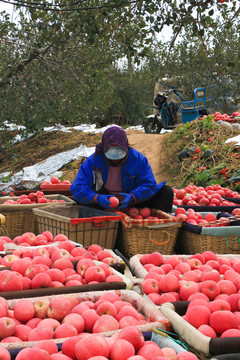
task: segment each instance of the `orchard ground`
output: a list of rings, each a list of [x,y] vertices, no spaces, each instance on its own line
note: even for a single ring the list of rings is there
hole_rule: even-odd
[[[88,147],[94,146],[101,141],[102,133],[93,134],[74,130],[71,134],[59,131],[47,132],[12,146],[10,152],[0,155],[0,173],[10,170],[13,173],[21,170],[25,167],[36,164],[38,162],[42,161],[51,156],[77,147],[82,144]],[[127,134],[130,146],[143,153],[148,159],[154,174],[158,182],[166,180],[170,180],[171,176],[165,167],[166,161],[166,154],[164,142],[164,137],[169,134],[156,135],[146,134],[140,131],[132,130],[128,130]],[[73,181],[81,164],[85,158],[79,158],[78,160],[68,164],[61,169],[63,172],[63,178],[68,180]]]
[[[151,166],[157,182],[166,181],[169,185],[177,187],[184,187],[183,183],[185,182],[185,186],[191,182],[197,185],[207,185],[203,183],[196,183],[196,175],[201,167],[207,167],[214,177],[214,180],[221,181],[221,186],[226,186],[227,177],[222,173],[221,169],[227,169],[227,173],[228,177],[232,176],[238,167],[239,169],[240,147],[231,142],[225,143],[226,140],[239,134],[239,130],[224,126],[216,126],[214,122],[210,121],[207,129],[202,127],[204,126],[200,119],[183,126],[179,126],[173,131],[169,133],[157,134],[147,134],[138,130],[126,130],[130,145],[147,157]],[[81,144],[91,148],[101,141],[102,133],[87,133],[73,129],[72,133],[58,131],[46,132],[14,145],[0,152],[0,173],[11,171],[11,174],[21,170],[25,167],[33,165],[44,160],[53,155],[76,148]],[[63,173],[61,180],[67,179],[72,182],[75,178],[81,163],[86,159],[80,156],[77,160],[67,164],[60,169]],[[194,146],[199,150],[191,156],[180,162],[177,155],[184,149]],[[213,150],[213,155],[207,158],[204,157],[204,149],[208,148]],[[0,147],[4,144],[1,142],[7,134],[1,134]]]

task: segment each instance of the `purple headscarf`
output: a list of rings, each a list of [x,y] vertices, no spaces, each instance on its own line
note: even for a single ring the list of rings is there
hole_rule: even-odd
[[[122,148],[128,153],[128,141],[126,133],[122,128],[115,126],[113,126],[104,131],[104,132],[102,136],[102,142],[96,145],[95,153],[94,157],[95,157],[101,153],[105,154],[106,151],[112,146],[118,146]]]

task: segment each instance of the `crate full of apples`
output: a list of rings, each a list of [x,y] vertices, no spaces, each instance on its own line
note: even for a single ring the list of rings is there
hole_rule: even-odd
[[[175,211],[174,215],[179,219],[179,221],[185,222],[189,224],[196,225],[202,227],[211,227],[240,226],[240,207],[235,208],[230,212],[222,212],[218,213],[208,212],[202,213],[190,208],[187,210],[183,208],[179,207]]]
[[[193,207],[225,207],[233,207],[239,205],[236,203],[234,203],[234,199],[240,199],[240,194],[236,191],[230,190],[232,189],[225,188],[220,185],[216,185],[203,187],[199,187],[194,185],[189,185],[184,188],[178,189],[173,189],[174,193],[174,197],[173,204],[178,206]],[[225,199],[232,199],[232,201]]]
[[[12,249],[11,253],[3,255],[0,259],[0,266],[6,268],[0,272],[0,290],[3,296],[7,294],[12,297],[10,292],[18,293],[16,297],[24,296],[24,291],[32,292],[34,297],[37,292],[51,293],[51,288],[59,288],[59,292],[67,292],[68,288],[76,287],[80,291],[81,286],[90,284],[94,285],[101,284],[102,289],[109,283],[125,283],[128,289],[132,287],[132,281],[112,267],[121,259],[115,255],[113,251],[101,247],[97,244],[93,244],[87,249],[84,248],[71,241],[64,234],[59,234],[55,237],[48,231],[38,235],[29,232],[17,237],[12,240],[4,236],[0,237],[0,249],[8,248]]]
[[[30,346],[23,349],[18,349],[17,353],[16,360],[30,360],[34,359],[49,360],[117,360],[121,359],[126,360],[173,360],[198,360],[197,356],[191,352],[186,350],[181,346],[177,344],[172,340],[165,341],[165,339],[161,334],[153,332],[150,340],[146,339],[141,331],[137,327],[129,326],[108,337],[104,337],[98,334],[90,334],[86,333],[63,340],[63,343],[59,345],[60,351],[54,340],[42,340],[31,343],[31,348]],[[2,347],[0,351],[0,355],[4,355],[3,359],[10,360],[11,350]]]
[[[231,359],[237,359],[240,351],[239,309],[237,305],[239,298],[239,294],[234,294],[229,296],[229,299],[219,298],[215,300],[208,302],[202,298],[197,297],[192,301],[183,303],[179,302],[175,302],[174,304],[167,303],[163,304],[160,308],[163,313],[169,320],[174,331],[187,346],[197,353],[208,358],[221,354],[224,359],[224,354],[228,354],[226,358]]]
[[[41,190],[52,190],[69,191],[71,186],[71,182],[69,180],[65,180],[61,181],[58,177],[52,177],[49,182],[46,180],[41,183],[40,186]]]
[[[48,206],[50,202],[52,206],[61,207],[66,207],[74,204],[76,202],[63,195],[55,194],[57,195],[44,195],[44,192],[39,191],[28,195],[22,195],[18,197],[0,197],[0,212],[4,215],[6,219],[5,226],[9,237],[13,238],[22,233],[29,231],[36,232],[36,220],[33,214],[32,210],[35,208],[39,208]]]
[[[232,298],[240,299],[240,255],[226,255],[216,254],[211,251],[207,251],[191,255],[176,255],[164,256],[159,253],[136,255],[130,259],[130,263],[137,276],[142,277],[142,282],[141,284],[142,292],[150,298],[152,302],[159,306],[166,302],[183,301],[191,301],[197,299],[202,299],[208,302],[219,299],[227,301],[232,307]],[[240,311],[240,306],[232,308],[236,311]]]
[[[25,347],[31,342],[42,340],[53,340],[57,343],[62,343],[64,338],[70,338],[79,336],[83,337],[87,333],[100,334],[109,336],[120,332],[120,330],[130,326],[134,326],[142,331],[150,331],[155,327],[165,330],[170,330],[170,323],[157,307],[133,291],[127,290],[120,290],[118,291],[106,291],[90,292],[75,294],[69,294],[31,298],[26,298],[11,300],[6,300],[0,296],[0,331],[1,345],[6,344],[6,347],[17,348]]]

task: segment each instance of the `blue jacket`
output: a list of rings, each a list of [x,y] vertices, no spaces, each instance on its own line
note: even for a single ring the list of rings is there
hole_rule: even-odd
[[[138,202],[144,201],[152,197],[166,182],[164,182],[157,184],[151,168],[146,157],[136,150],[130,147],[128,154],[128,157],[126,161],[122,166],[121,177],[123,189],[123,193],[133,193]],[[76,177],[71,186],[70,190],[74,198],[82,204],[89,204],[94,203],[93,199],[96,193],[93,189],[95,180],[94,171],[94,167],[100,170],[102,175],[103,184],[106,183],[108,175],[108,165],[103,156],[99,155],[94,158],[94,153],[83,162]]]

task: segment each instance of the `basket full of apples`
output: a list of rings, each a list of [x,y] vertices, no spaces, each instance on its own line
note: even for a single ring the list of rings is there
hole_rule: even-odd
[[[122,215],[121,224],[119,232],[120,243],[122,247],[122,251],[126,256],[130,257],[136,254],[157,251],[167,254],[171,254],[174,248],[179,230],[182,224],[176,217],[157,209],[150,209],[146,207],[138,209],[134,207],[128,208],[127,214],[121,213]]]
[[[179,240],[183,249],[186,254],[192,254],[196,252],[202,252],[206,250],[211,250],[217,253],[226,254],[232,254],[240,251],[239,239],[240,233],[240,207],[234,209],[229,213],[225,212],[215,213],[206,213],[196,212],[193,208],[187,211],[183,208],[177,208],[175,212],[175,216],[184,223],[181,229]]]
[[[42,191],[38,191],[29,193],[28,195],[24,194],[20,196],[16,196],[0,197],[0,212],[6,217],[5,225],[9,238],[13,238],[23,233],[28,231],[32,232],[36,232],[36,223],[32,211],[35,208],[45,207],[45,206],[50,204],[55,207],[65,207],[69,205],[75,204],[75,201],[63,195],[56,194],[54,195],[45,195]]]

